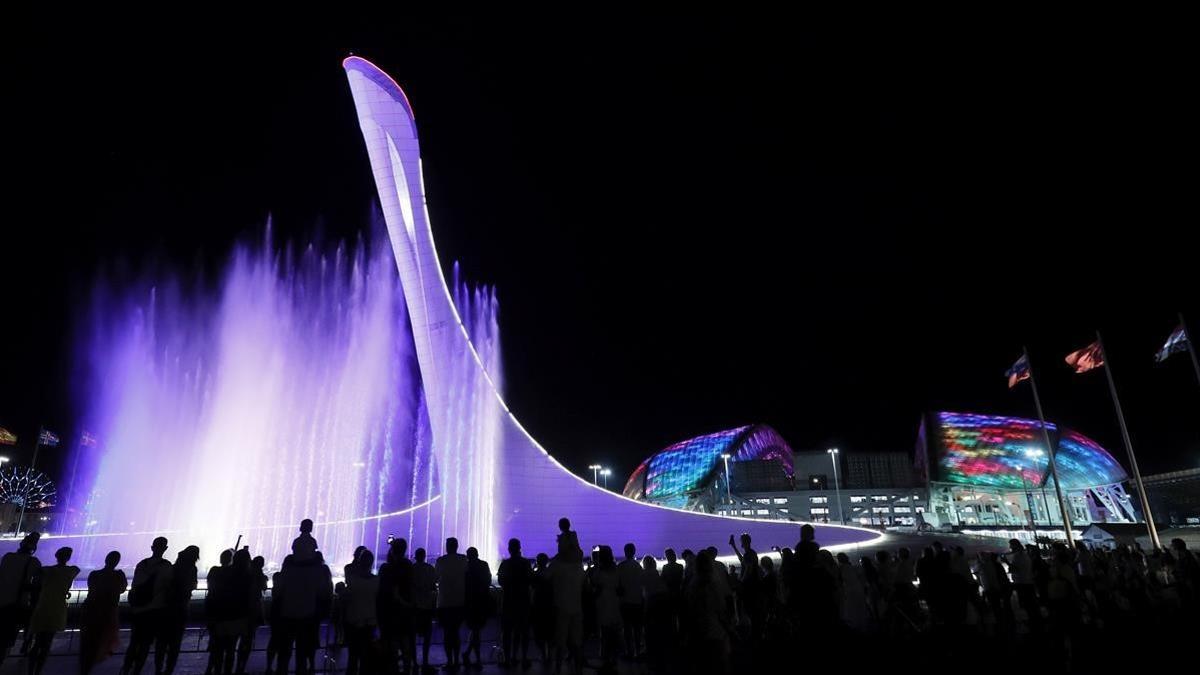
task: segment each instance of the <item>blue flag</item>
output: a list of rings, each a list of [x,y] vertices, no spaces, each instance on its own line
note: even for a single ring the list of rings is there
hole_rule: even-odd
[[[1159,364],[1173,354],[1187,351],[1189,342],[1183,324],[1180,324],[1169,336],[1161,349],[1156,354],[1155,359]]]
[[[1005,374],[1008,379],[1008,385],[1010,389],[1014,387],[1021,381],[1029,379],[1030,375],[1030,369],[1028,360],[1026,356],[1022,355],[1006,372]]]

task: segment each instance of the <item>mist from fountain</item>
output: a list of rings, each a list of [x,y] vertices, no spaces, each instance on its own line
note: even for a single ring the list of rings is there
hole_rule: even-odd
[[[495,453],[486,455],[488,430],[499,427],[489,401],[464,380],[453,413],[461,426],[435,460],[411,333],[393,258],[387,246],[340,245],[326,251],[311,245],[296,253],[271,247],[269,227],[261,243],[235,247],[215,288],[185,282],[175,273],[133,285],[97,284],[89,328],[81,333],[78,393],[83,412],[80,426],[94,442],[79,446],[65,478],[72,516],[64,528],[94,550],[81,552],[83,560],[102,557],[118,533],[167,534],[177,545],[198,544],[207,562],[238,540],[276,564],[287,552],[301,518],[314,518],[322,551],[330,562],[347,560],[358,544],[379,550],[390,533],[439,550],[443,536],[469,536],[457,512],[482,509],[487,487],[493,485]],[[488,370],[499,378],[495,293],[459,285],[456,291],[467,328],[487,349]],[[422,508],[440,497],[439,464],[458,492],[474,500],[452,508]]]

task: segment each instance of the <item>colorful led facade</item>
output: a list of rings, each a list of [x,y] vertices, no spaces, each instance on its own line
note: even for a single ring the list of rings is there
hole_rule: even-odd
[[[685,506],[689,496],[707,488],[720,477],[723,467],[723,455],[728,454],[730,464],[751,460],[764,460],[778,463],[780,472],[789,477],[792,473],[792,450],[778,433],[767,425],[748,425],[688,439],[665,448],[643,462],[632,474],[624,489],[625,497],[675,506]]]
[[[1049,457],[1039,421],[1015,417],[985,415],[969,413],[940,412],[929,416],[921,433],[928,446],[929,476],[931,481],[973,486],[1020,490],[1050,485]],[[1057,449],[1056,468],[1064,490],[1077,490],[1119,483],[1127,478],[1123,468],[1107,451],[1094,441],[1070,429],[1061,429],[1052,423],[1047,423],[1049,434]]]

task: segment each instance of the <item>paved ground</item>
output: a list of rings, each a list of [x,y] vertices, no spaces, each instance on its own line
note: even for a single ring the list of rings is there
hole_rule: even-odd
[[[79,672],[78,659],[78,633],[65,632],[56,637],[45,671],[46,675],[74,675]],[[537,662],[527,670],[518,669],[508,670],[495,664],[500,657],[498,625],[495,621],[485,630],[482,650],[486,665],[480,669],[461,669],[459,673],[536,673],[553,672],[553,668],[546,668]],[[199,628],[187,630],[176,673],[186,675],[203,673],[207,664],[206,639]],[[345,672],[345,654],[319,649],[317,654],[319,672]],[[124,646],[129,636],[129,631],[122,631],[122,646],[120,651],[92,671],[96,675],[118,674],[122,663]],[[254,644],[259,648],[252,655],[248,665],[248,673],[262,673],[265,669],[265,653],[260,647],[267,643],[267,631],[262,629]],[[16,655],[15,647],[12,654],[0,668],[0,675],[17,675],[27,673],[27,659]],[[431,662],[440,668],[445,659],[441,643],[435,643],[430,653]],[[622,672],[635,673],[645,672],[639,663],[623,664]],[[142,674],[153,675],[153,652]],[[438,668],[431,668],[429,672],[443,672]],[[596,651],[595,645],[590,645],[591,651]],[[440,638],[435,632],[435,641]]]

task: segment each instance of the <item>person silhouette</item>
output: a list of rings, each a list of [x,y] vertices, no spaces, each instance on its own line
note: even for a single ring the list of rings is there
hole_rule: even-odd
[[[670,597],[666,585],[658,571],[656,558],[647,554],[642,560],[642,586],[645,599],[644,629],[645,653],[652,672],[664,672],[666,668],[667,649],[672,639],[672,632],[670,628],[673,622],[670,606]]]
[[[556,555],[549,563],[546,574],[554,608],[555,646],[555,670],[560,672],[564,658],[568,660],[573,673],[581,673],[583,668],[582,642],[583,638],[583,607],[582,598],[586,580],[582,564],[581,551],[578,558],[569,548],[564,551],[560,545],[560,555]]]
[[[490,591],[492,574],[488,563],[480,558],[476,547],[468,547],[467,552],[467,566],[465,574],[464,599],[464,617],[469,633],[467,648],[463,655],[463,662],[470,666],[470,653],[475,652],[475,667],[482,667],[482,662],[480,650],[481,632],[492,612],[492,599]]]
[[[209,658],[205,674],[226,673],[231,669],[236,641],[232,623],[236,619],[238,601],[235,576],[233,565],[234,550],[226,549],[219,555],[219,566],[210,567],[207,576],[207,593],[205,597],[205,611],[209,637]],[[231,667],[225,667],[227,660]]]
[[[684,586],[684,566],[678,562],[676,551],[672,548],[667,548],[664,553],[667,562],[662,566],[661,579],[667,591],[667,604],[668,618],[665,628],[672,648],[677,637],[680,620],[680,612],[682,605],[682,597]]]
[[[550,557],[545,553],[537,553],[531,582],[533,593],[531,613],[532,634],[541,662],[546,665],[549,661],[555,637],[555,608],[552,588],[549,577]]]
[[[31,532],[23,538],[17,550],[6,553],[0,559],[0,665],[2,665],[9,651],[15,643],[17,634],[21,626],[25,624],[33,607],[35,585],[39,578],[42,565],[35,555],[41,535],[37,532]]]
[[[568,518],[564,517],[559,519],[558,526],[560,531],[556,538],[557,544],[557,555],[554,557],[561,560],[570,560],[578,562],[582,562],[583,558],[583,552],[580,546],[577,533],[570,529],[571,524]]]
[[[252,559],[247,546],[234,552],[228,581],[229,589],[229,619],[222,625],[222,633],[226,640],[227,647],[222,663],[224,673],[232,672],[239,650],[239,641],[247,642],[245,650],[248,656],[248,643],[252,636],[248,634],[253,605],[257,599],[256,576],[252,568]]]
[[[632,543],[626,543],[623,549],[625,557],[616,567],[618,582],[618,594],[620,601],[620,615],[625,656],[631,659],[639,657],[642,653],[643,641],[644,607],[643,568],[636,556],[636,546]]]
[[[298,675],[307,675],[313,667],[318,640],[319,626],[322,618],[328,616],[333,594],[333,586],[330,571],[319,552],[309,557],[291,555],[286,557],[279,573],[274,576],[274,585],[272,593],[272,611],[280,628],[276,646],[279,671],[286,672],[288,662],[294,648],[295,652],[295,670]]]
[[[443,632],[443,642],[448,668],[456,668],[461,664],[459,650],[461,643],[460,628],[464,618],[465,606],[465,590],[467,566],[467,557],[458,552],[458,539],[451,537],[446,540],[445,546],[446,552],[436,560],[435,567],[438,587],[437,598],[438,620]]]
[[[389,658],[394,661],[397,651],[401,653],[402,671],[414,670],[416,664],[414,627],[413,562],[407,558],[407,541],[403,538],[391,539],[386,562],[378,568],[379,590],[377,598],[377,615],[380,633]]]
[[[89,574],[87,581],[88,592],[81,609],[80,626],[80,670],[83,675],[88,675],[93,668],[114,652],[119,643],[119,602],[128,585],[125,573],[116,568],[122,558],[119,552],[111,551],[106,555],[104,567]]]
[[[749,619],[752,635],[757,636],[761,634],[765,621],[765,617],[760,589],[761,572],[758,553],[751,547],[752,539],[748,533],[740,534],[741,550],[736,546],[734,535],[730,535],[729,542],[739,562],[740,571],[737,595],[743,611]]]
[[[248,660],[253,649],[254,639],[258,629],[264,623],[263,602],[263,595],[268,587],[267,578],[264,572],[265,560],[262,556],[256,556],[250,562],[249,570],[248,609],[248,618],[246,622],[244,631],[238,638],[236,671],[239,675],[245,673]],[[248,547],[245,551],[249,557]]]
[[[35,635],[33,646],[29,654],[29,672],[33,675],[38,675],[42,672],[55,634],[65,628],[67,616],[67,601],[72,583],[79,573],[79,568],[68,564],[73,551],[70,547],[62,547],[55,552],[56,564],[42,569],[40,580],[40,593],[28,624],[28,630]]]
[[[616,562],[610,547],[605,544],[595,548],[592,556],[594,564],[587,572],[587,581],[594,597],[594,612],[595,624],[599,633],[602,662],[601,671],[613,673],[617,672],[618,657],[621,649],[623,628],[620,578]]]
[[[128,598],[132,611],[132,628],[130,640],[121,670],[122,675],[137,675],[141,673],[161,624],[167,603],[167,595],[172,583],[172,565],[163,556],[168,547],[168,540],[161,536],[154,539],[151,546],[151,555],[137,563]]]
[[[380,578],[373,573],[374,555],[369,549],[363,548],[358,554],[349,574],[346,578],[345,603],[343,611],[348,656],[346,670],[347,675],[356,675],[360,672],[371,673],[373,668],[367,658],[378,622],[377,607],[380,585]]]
[[[302,520],[299,526],[299,535],[293,540],[291,548],[293,555],[298,555],[303,561],[315,556],[319,546],[312,534],[314,525],[312,520],[307,518]]]
[[[532,607],[531,589],[533,572],[529,560],[521,555],[521,542],[514,537],[508,541],[509,557],[500,563],[498,570],[498,582],[502,592],[501,618],[502,648],[505,659],[505,665],[512,667],[518,664],[518,650],[520,653],[520,664],[529,665],[528,652],[530,612]]]
[[[715,575],[722,573],[715,563],[711,549],[703,549],[696,556],[693,573],[685,592],[687,636],[689,659],[692,672],[710,672],[721,673],[728,672],[731,628],[723,589],[714,579]]]
[[[429,668],[429,652],[431,647],[433,618],[437,604],[438,591],[437,586],[437,573],[434,567],[426,562],[426,549],[418,548],[414,551],[415,559],[412,572],[413,617],[415,637],[421,637],[422,658],[421,663],[423,668]]]
[[[191,544],[180,551],[173,566],[171,583],[155,643],[155,669],[157,675],[169,675],[173,673],[177,662],[187,621],[192,592],[196,589],[198,582],[197,564],[200,553],[199,548]]]

